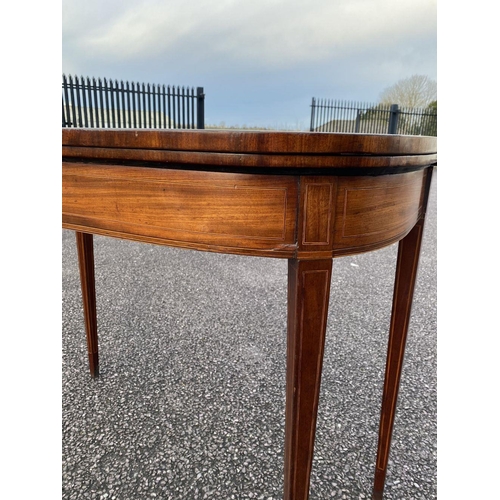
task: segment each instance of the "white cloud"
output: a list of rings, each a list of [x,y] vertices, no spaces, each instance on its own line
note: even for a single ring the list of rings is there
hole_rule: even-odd
[[[436,0],[83,0],[63,0],[63,69],[65,73],[159,83],[204,86],[207,95],[206,114],[209,124],[221,121],[243,123],[251,120],[282,121],[307,120],[311,96],[374,101],[383,89],[401,79],[417,73],[436,78]]]
[[[143,2],[127,2],[114,5],[117,12],[110,8],[99,10],[99,19],[89,18],[89,5],[80,16],[80,24],[74,22],[78,15],[70,16],[71,8],[63,21],[66,25],[65,33],[75,29],[78,48],[90,51],[102,58],[129,59],[151,58],[158,55],[172,56],[175,52],[190,53],[194,59],[214,58],[218,63],[222,60],[229,64],[243,61],[252,67],[273,66],[284,68],[306,61],[345,56],[370,48],[404,44],[405,40],[431,36],[436,32],[436,0],[323,0],[302,1],[296,0],[220,0],[214,1],[188,0],[151,0]]]

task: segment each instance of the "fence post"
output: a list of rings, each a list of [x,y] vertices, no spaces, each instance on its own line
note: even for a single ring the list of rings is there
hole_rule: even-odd
[[[311,109],[311,118],[310,131],[312,132],[314,129],[315,111],[315,106],[316,106],[315,102],[315,98],[313,96],[312,100]]]
[[[361,114],[360,113],[361,110],[359,109],[357,109],[356,119],[355,124],[355,133],[359,133],[360,127]]]
[[[389,121],[388,134],[397,134],[398,121],[399,115],[399,109],[397,104],[392,104],[390,107],[390,114]]]
[[[204,108],[204,104],[205,96],[203,87],[197,87],[197,129],[204,129],[205,127]]]

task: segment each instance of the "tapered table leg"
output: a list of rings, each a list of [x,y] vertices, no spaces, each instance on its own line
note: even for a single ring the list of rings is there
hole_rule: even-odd
[[[98,352],[97,322],[96,307],[95,281],[94,268],[93,239],[93,235],[76,231],[76,240],[77,244],[80,275],[83,303],[89,361],[90,370],[92,377],[98,377],[99,373]]]
[[[312,462],[321,375],[331,279],[332,259],[306,261],[290,259],[288,267],[288,324],[286,392],[284,500],[307,500],[309,496],[309,485]]]
[[[399,242],[395,282],[386,367],[379,432],[379,438],[377,454],[373,495],[373,500],[382,500],[386,474],[397,400],[411,309],[423,231],[424,220],[420,219],[408,235]]]

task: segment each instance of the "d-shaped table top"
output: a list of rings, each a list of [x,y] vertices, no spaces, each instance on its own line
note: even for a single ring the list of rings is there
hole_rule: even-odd
[[[63,157],[84,157],[88,158],[148,162],[167,165],[176,164],[216,167],[228,167],[236,171],[246,171],[263,166],[270,174],[275,169],[282,171],[289,169],[333,169],[340,173],[352,173],[346,169],[371,169],[371,174],[394,172],[393,168],[405,169],[422,167],[436,162],[437,141],[435,137],[368,134],[354,134],[295,132],[211,130],[72,129],[63,129]]]

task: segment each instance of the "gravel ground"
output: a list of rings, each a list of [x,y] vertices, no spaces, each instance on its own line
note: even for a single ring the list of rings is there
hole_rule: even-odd
[[[285,383],[287,260],[223,255],[176,249],[96,236],[94,240],[100,359],[100,379],[94,380],[89,376],[74,232],[63,230],[63,250],[62,493],[62,499],[242,499],[277,500],[282,499]],[[375,252],[334,260],[329,317],[310,493],[310,500],[370,499],[373,475],[397,244]],[[386,500],[437,499],[436,264],[436,173],[431,191],[386,484]]]

